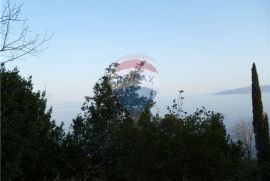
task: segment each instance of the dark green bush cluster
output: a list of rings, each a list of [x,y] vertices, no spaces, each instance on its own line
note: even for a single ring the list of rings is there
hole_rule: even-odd
[[[87,97],[82,107],[82,112],[73,121],[70,132],[64,133],[62,125],[58,126],[51,119],[51,109],[46,110],[46,102],[45,93],[33,91],[32,78],[26,79],[22,78],[17,70],[8,71],[2,66],[1,73],[1,120],[2,152],[1,156],[2,162],[2,180],[163,180],[245,180],[252,179],[256,171],[256,164],[249,160],[243,160],[240,142],[233,142],[227,133],[223,123],[223,115],[202,109],[198,109],[195,113],[188,115],[176,109],[178,106],[174,104],[165,116],[153,115],[149,112],[154,103],[149,104],[138,121],[138,126],[134,128],[132,120],[129,115],[118,103],[112,94],[108,76],[102,77],[99,82],[94,86],[94,97]]]

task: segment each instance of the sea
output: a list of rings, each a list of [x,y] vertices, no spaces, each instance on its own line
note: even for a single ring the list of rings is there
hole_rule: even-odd
[[[244,120],[248,122],[252,121],[252,103],[251,94],[246,94],[217,95],[210,94],[200,95],[184,95],[184,99],[182,102],[182,106],[183,110],[190,114],[194,112],[198,108],[206,107],[206,110],[222,113],[225,116],[224,121],[225,126],[228,132],[232,129],[236,122]],[[73,120],[81,111],[82,102],[64,102],[62,103],[48,104],[53,107],[52,117],[56,122],[57,124],[64,123],[64,128],[66,131],[70,130],[70,126]],[[159,112],[161,116],[167,113],[166,107],[172,105],[173,97],[157,97],[155,106],[152,111],[154,113]],[[264,111],[266,113],[270,116],[270,93],[268,92],[266,93],[262,93],[262,99]]]

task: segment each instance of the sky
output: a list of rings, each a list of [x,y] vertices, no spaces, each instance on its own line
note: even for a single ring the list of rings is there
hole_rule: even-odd
[[[160,86],[157,100],[178,95],[178,90],[184,90],[186,95],[209,94],[224,90],[247,86],[251,85],[251,70],[252,62],[256,63],[261,84],[270,84],[270,4],[268,0],[172,0],[168,1],[162,0],[62,0],[48,0],[44,1],[30,0],[12,0],[18,5],[23,4],[21,17],[28,19],[28,23],[33,34],[46,32],[53,35],[52,39],[45,45],[49,47],[36,57],[26,56],[24,59],[9,63],[6,67],[11,68],[17,66],[23,76],[33,76],[34,90],[46,90],[49,103],[53,105],[83,102],[85,95],[92,95],[92,87],[104,73],[104,69],[111,63],[123,55],[134,53],[142,53],[150,56],[157,61],[160,81]]]

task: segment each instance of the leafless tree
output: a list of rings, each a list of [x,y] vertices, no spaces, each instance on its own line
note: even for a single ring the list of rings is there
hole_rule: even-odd
[[[10,0],[7,0],[5,4],[3,4],[1,17],[0,18],[0,26],[1,42],[0,46],[1,60],[1,66],[2,66],[9,62],[16,60],[25,56],[29,54],[35,56],[47,47],[42,47],[53,35],[48,36],[46,32],[44,35],[38,34],[32,35],[29,28],[27,24],[27,19],[21,19],[19,16],[22,9],[22,5],[10,4]]]
[[[241,120],[237,122],[236,122],[233,128],[232,133],[233,137],[235,140],[239,140],[242,142],[244,151],[246,157],[250,159],[255,155],[254,142],[254,133],[252,129],[252,122],[250,121],[245,121]]]

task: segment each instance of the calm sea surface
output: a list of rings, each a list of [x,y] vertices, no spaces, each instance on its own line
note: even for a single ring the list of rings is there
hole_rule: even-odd
[[[251,121],[252,119],[252,103],[251,94],[235,94],[233,95],[196,95],[184,96],[185,98],[183,102],[183,109],[189,113],[196,111],[196,108],[201,108],[203,105],[207,110],[211,110],[215,112],[219,112],[223,114],[225,117],[224,123],[227,129],[231,129],[232,126],[234,126],[235,122],[240,121],[238,120]],[[263,93],[262,95],[264,111],[265,112],[269,115],[270,115],[270,93]],[[164,105],[170,105],[168,103]]]
[[[252,119],[252,103],[250,94],[236,94],[234,95],[184,95],[185,98],[183,102],[183,109],[189,113],[195,112],[196,108],[201,108],[203,105],[207,110],[211,110],[216,112],[224,113],[225,117],[224,123],[229,131],[235,123],[240,120],[251,121]],[[73,118],[75,118],[78,113],[80,113],[80,108],[83,102],[66,102],[68,103],[48,104],[53,106],[53,112],[52,116],[58,124],[63,121],[65,125],[65,129],[68,130]],[[160,111],[161,115],[167,112],[165,107],[172,104],[172,98],[165,98],[157,97],[157,105],[154,107],[153,112]],[[263,101],[264,111],[270,115],[270,93],[263,93],[262,96]]]

